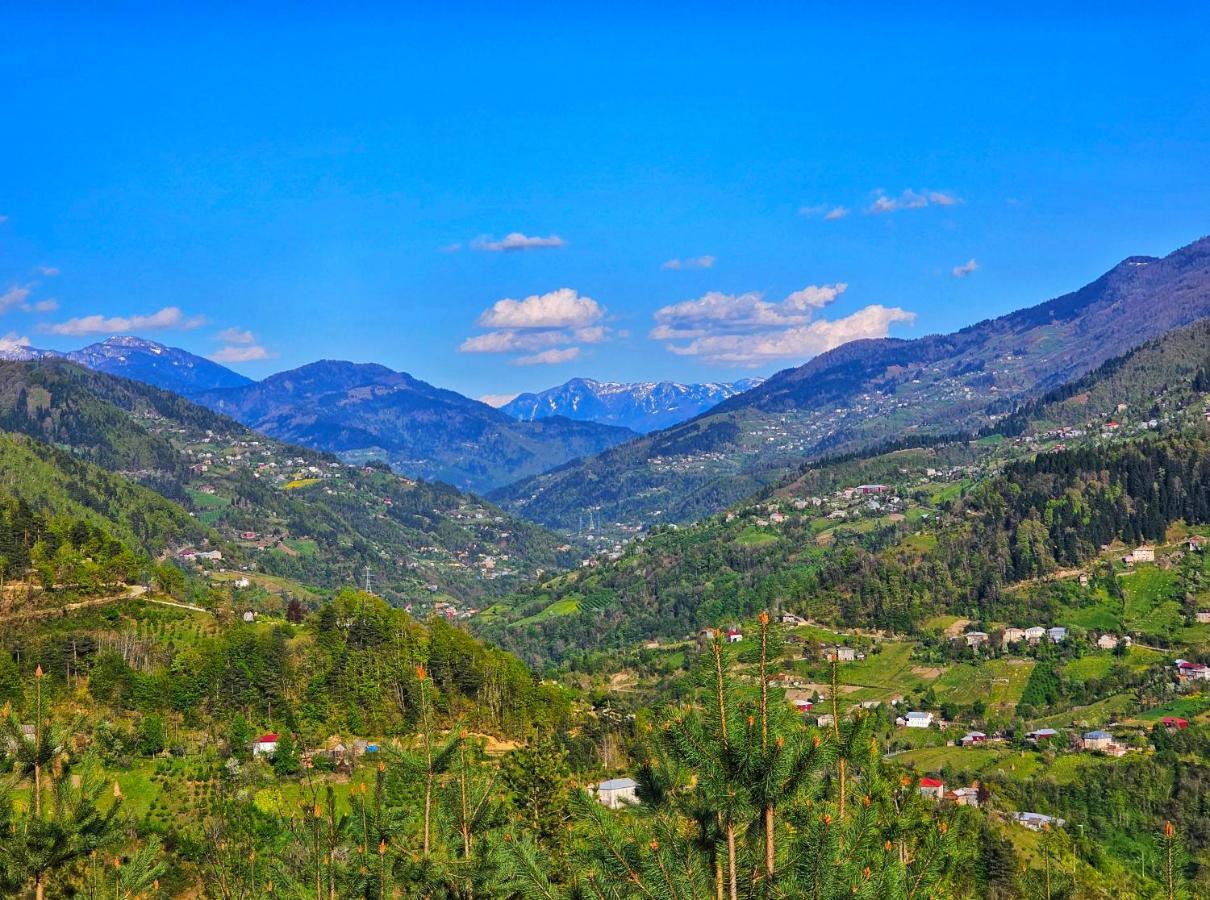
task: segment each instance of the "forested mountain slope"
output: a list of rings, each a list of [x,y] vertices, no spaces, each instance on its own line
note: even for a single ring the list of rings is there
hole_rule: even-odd
[[[522,422],[480,402],[379,365],[326,360],[270,376],[263,381],[225,390],[208,391],[195,395],[199,402],[279,439],[338,454],[351,461],[384,460],[398,472],[413,477],[442,480],[463,489],[485,491],[615,445],[635,436],[629,429],[558,417]]]
[[[1130,257],[1078,291],[953,333],[916,339],[856,341],[821,355],[803,366],[778,373],[760,386],[731,398],[697,418],[495,492],[492,497],[519,514],[556,527],[574,528],[585,510],[594,510],[601,521],[630,523],[687,522],[723,508],[812,459],[831,453],[867,448],[908,435],[933,435],[984,428],[1025,399],[1079,376],[1139,344],[1210,315],[1210,239],[1204,238],[1163,258]]]
[[[1106,542],[1156,540],[1174,520],[1206,522],[1210,456],[1204,438],[1210,403],[1210,321],[1174,331],[1103,364],[1090,374],[1024,404],[982,437],[911,438],[907,446],[839,456],[810,465],[722,514],[682,529],[662,528],[628,547],[617,559],[536,585],[489,612],[482,625],[486,632],[537,659],[559,658],[579,648],[627,645],[651,635],[670,637],[746,615],[762,607],[794,609],[849,626],[912,629],[927,616],[946,610],[977,614],[984,606],[994,610],[1006,585],[1084,562]]]
[[[444,600],[468,604],[573,559],[558,537],[445,485],[411,481],[381,467],[351,468],[328,456],[268,439],[221,415],[165,391],[82,368],[60,360],[0,363],[0,430],[22,433],[61,448],[71,455],[156,489],[214,528],[257,568],[322,588],[347,584],[369,566],[378,591],[397,602]]]

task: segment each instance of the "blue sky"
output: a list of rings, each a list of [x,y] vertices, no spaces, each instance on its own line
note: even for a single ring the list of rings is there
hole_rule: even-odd
[[[686,5],[678,8],[438,5],[301,13],[282,8],[185,14],[123,4],[120,12],[50,5],[0,11],[0,131],[0,337],[65,349],[128,330],[220,359],[255,377],[322,357],[377,361],[474,396],[544,388],[576,375],[615,379],[721,380],[777,371],[851,336],[942,332],[1074,289],[1131,253],[1164,254],[1210,231],[1210,22],[1202,4],[1103,6],[1085,15],[1014,4],[1011,15],[866,3],[858,14],[821,6]]]

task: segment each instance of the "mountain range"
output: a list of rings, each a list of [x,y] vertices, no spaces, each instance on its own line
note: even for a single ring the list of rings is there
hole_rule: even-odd
[[[246,565],[303,587],[332,588],[347,584],[371,567],[378,594],[401,604],[443,597],[465,602],[502,591],[542,570],[568,565],[577,555],[561,538],[447,485],[408,480],[381,465],[349,466],[329,455],[259,435],[236,421],[172,393],[139,382],[89,370],[57,357],[23,362],[0,361],[0,431],[36,439],[44,449],[16,447],[5,458],[5,490],[38,507],[46,506],[51,487],[59,483],[67,500],[110,517],[116,532],[134,535],[151,554],[175,553],[184,541],[220,547],[228,565]],[[167,498],[159,506],[121,486],[133,482]],[[114,477],[97,477],[97,466]],[[38,471],[25,459],[38,458]]]
[[[21,361],[50,358],[62,358],[94,370],[143,382],[187,397],[205,390],[236,387],[252,383],[250,379],[208,359],[183,350],[134,336],[114,336],[80,349],[64,353],[26,346],[0,350],[0,360]]]
[[[695,416],[725,400],[764,383],[764,378],[755,377],[730,383],[686,384],[666,381],[629,383],[603,382],[585,378],[574,378],[559,386],[536,393],[523,393],[501,407],[501,411],[522,421],[530,421],[557,416],[625,427],[641,434],[668,427]]]
[[[523,423],[483,403],[379,365],[324,360],[239,387],[195,393],[196,401],[276,438],[327,451],[353,461],[381,459],[403,475],[443,481],[464,489],[482,492],[549,469],[575,458],[591,455],[636,436],[628,429],[558,417]]]
[[[0,359],[15,361],[61,358],[97,371],[139,381],[193,399],[275,438],[334,453],[357,463],[379,458],[409,477],[446,481],[462,489],[483,492],[607,448],[636,436],[635,431],[613,425],[554,416],[537,421],[520,421],[485,404],[380,365],[324,360],[255,381],[188,351],[133,336],[118,336],[66,353],[29,347],[0,350]]]
[[[995,423],[1023,401],[1088,372],[1102,362],[1166,332],[1210,315],[1210,239],[1204,238],[1161,258],[1134,255],[1076,292],[950,333],[911,340],[886,339],[853,341],[792,368],[690,420],[496,491],[491,497],[518,514],[557,528],[576,529],[588,509],[596,521],[637,527],[643,524],[691,521],[738,501],[810,460],[829,453],[856,451],[892,440],[979,429]]]

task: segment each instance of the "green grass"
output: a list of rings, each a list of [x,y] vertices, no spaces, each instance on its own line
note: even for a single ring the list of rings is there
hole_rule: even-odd
[[[1034,665],[1033,661],[1001,658],[972,664],[963,663],[952,666],[933,684],[939,700],[969,705],[980,699],[991,708],[1009,711],[1015,708],[1019,701]]]
[[[205,493],[192,489],[186,489],[193,504],[199,511],[197,519],[207,525],[213,525],[220,519],[231,501],[227,498]]]
[[[1078,683],[1101,679],[1110,673],[1117,659],[1108,651],[1084,656],[1080,658],[1067,661],[1062,667],[1062,673],[1068,680]]]
[[[314,540],[291,538],[283,542],[301,556],[309,557],[315,555],[318,551],[318,544]]]
[[[553,618],[570,615],[579,611],[582,598],[577,594],[571,594],[548,605],[536,613],[517,621],[514,626],[519,627],[544,621]]]
[[[1204,693],[1181,698],[1139,714],[1136,718],[1146,722],[1154,722],[1166,716],[1173,716],[1190,719],[1199,715],[1210,708],[1210,694]]]
[[[761,530],[754,526],[749,526],[742,531],[735,539],[735,543],[746,548],[753,548],[765,546],[774,543],[778,540],[778,535]]]
[[[1174,599],[1177,573],[1160,569],[1153,565],[1143,565],[1121,579],[1126,598],[1125,624],[1131,629],[1148,634],[1172,636],[1183,624],[1181,605]]]
[[[839,678],[842,684],[860,686],[879,689],[872,697],[859,699],[869,699],[896,693],[906,694],[916,687],[929,683],[931,678],[910,671],[917,665],[911,658],[914,643],[883,642],[880,652],[868,654],[865,660],[839,664]]]

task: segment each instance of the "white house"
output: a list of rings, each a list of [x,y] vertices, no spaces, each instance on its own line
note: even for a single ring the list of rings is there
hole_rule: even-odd
[[[933,714],[930,712],[912,711],[906,714],[903,718],[905,727],[914,728],[927,728],[931,726],[933,722]]]
[[[1056,626],[1047,630],[1047,635],[1050,641],[1055,644],[1060,643],[1067,637],[1067,631],[1066,627]]]
[[[1035,831],[1040,831],[1044,826],[1057,827],[1062,827],[1066,824],[1065,820],[1047,815],[1033,812],[1019,812],[1011,815],[1020,825]]]
[[[1113,746],[1113,738],[1110,733],[1102,730],[1094,730],[1084,734],[1082,738],[1083,748],[1090,751],[1107,751]]]
[[[987,633],[979,631],[969,631],[964,634],[967,646],[971,648],[976,648],[988,642],[989,636]]]
[[[278,733],[266,733],[255,740],[252,745],[252,752],[254,756],[271,756],[276,753],[279,739]]]
[[[854,648],[842,646],[837,646],[826,649],[826,658],[830,661],[835,660],[839,662],[850,662],[855,660],[856,656],[856,652]]]
[[[739,629],[731,628],[726,633],[726,638],[728,643],[738,643],[743,641],[743,633]]]
[[[921,777],[919,785],[919,793],[923,796],[935,800],[941,800],[945,793],[945,786],[942,780],[926,777]]]
[[[1210,624],[1210,610],[1197,610],[1195,614],[1196,622],[1200,624]]]
[[[789,613],[783,613],[780,617],[780,623],[788,625],[802,625],[806,624],[805,620],[795,614]]]
[[[1006,646],[1010,644],[1017,643],[1025,639],[1026,635],[1025,629],[1011,626],[1004,629],[1002,640],[1002,645]]]
[[[1143,545],[1138,547],[1133,551],[1132,555],[1134,563],[1143,562],[1154,562],[1155,558],[1155,551],[1154,547],[1147,545]]]
[[[594,792],[599,802],[610,809],[617,809],[640,803],[636,791],[638,782],[628,777],[623,777],[605,781],[596,785]]]
[[[1038,644],[1046,635],[1046,629],[1039,626],[1032,626],[1024,630],[1024,636],[1027,641],[1032,644]]]

